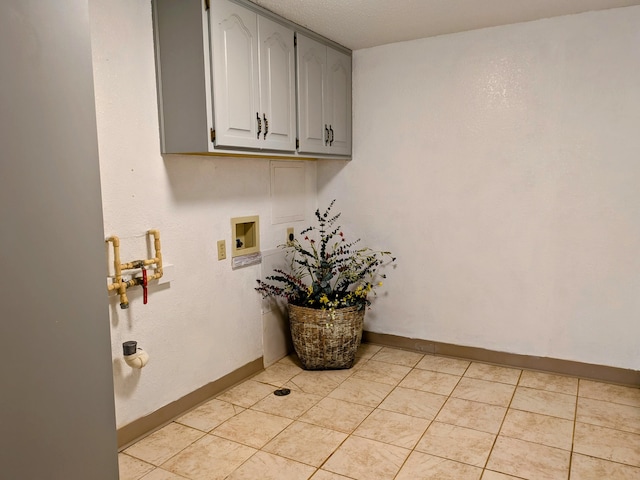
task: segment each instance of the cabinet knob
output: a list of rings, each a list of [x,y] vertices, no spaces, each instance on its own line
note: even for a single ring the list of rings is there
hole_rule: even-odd
[[[266,117],[266,114],[263,113],[263,117],[265,125],[264,137],[263,137],[266,141],[266,137],[268,133],[269,127],[268,121]]]
[[[327,124],[325,124],[325,135],[324,144],[327,145],[329,141],[329,130]]]
[[[334,132],[331,125],[329,126],[330,134],[330,139],[329,144],[331,147],[334,140]]]
[[[258,125],[257,137],[259,140],[262,129],[262,121],[260,117],[258,112],[256,112],[256,114]]]

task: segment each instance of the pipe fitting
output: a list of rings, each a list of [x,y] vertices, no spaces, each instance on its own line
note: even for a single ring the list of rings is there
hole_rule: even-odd
[[[144,304],[147,304],[146,284],[134,277],[131,280],[123,281],[122,270],[142,269],[143,279],[146,274],[146,267],[155,264],[155,274],[147,276],[147,282],[161,278],[163,274],[162,259],[159,231],[154,229],[147,232],[148,235],[153,236],[155,252],[155,257],[151,259],[137,260],[127,263],[121,263],[120,258],[120,244],[118,236],[110,236],[105,240],[113,244],[115,277],[112,283],[107,286],[108,291],[117,290],[120,297],[120,308],[125,309],[129,308],[129,301],[126,294],[126,290],[131,287],[138,285],[142,285],[145,290],[144,297]]]
[[[149,360],[149,356],[147,352],[138,347],[136,341],[128,341],[123,343],[123,352],[125,361],[130,367],[138,369],[143,368],[147,364]]]

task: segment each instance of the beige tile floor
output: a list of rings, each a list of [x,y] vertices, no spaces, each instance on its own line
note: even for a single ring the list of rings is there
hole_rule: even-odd
[[[293,357],[287,357],[261,373],[224,392],[119,453],[121,480],[428,480],[618,480],[640,480],[640,389],[443,357],[366,344],[361,346],[353,369],[333,371],[303,371]],[[272,393],[279,387],[291,388],[291,394],[280,398]]]

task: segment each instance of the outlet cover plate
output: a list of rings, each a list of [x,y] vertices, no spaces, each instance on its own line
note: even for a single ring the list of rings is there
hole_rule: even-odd
[[[226,244],[225,240],[219,240],[217,243],[218,260],[222,260],[226,259]]]

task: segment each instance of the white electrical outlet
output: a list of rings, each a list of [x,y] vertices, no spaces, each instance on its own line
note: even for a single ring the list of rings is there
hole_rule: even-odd
[[[217,243],[218,260],[222,260],[226,259],[226,244],[225,240],[219,240]]]

